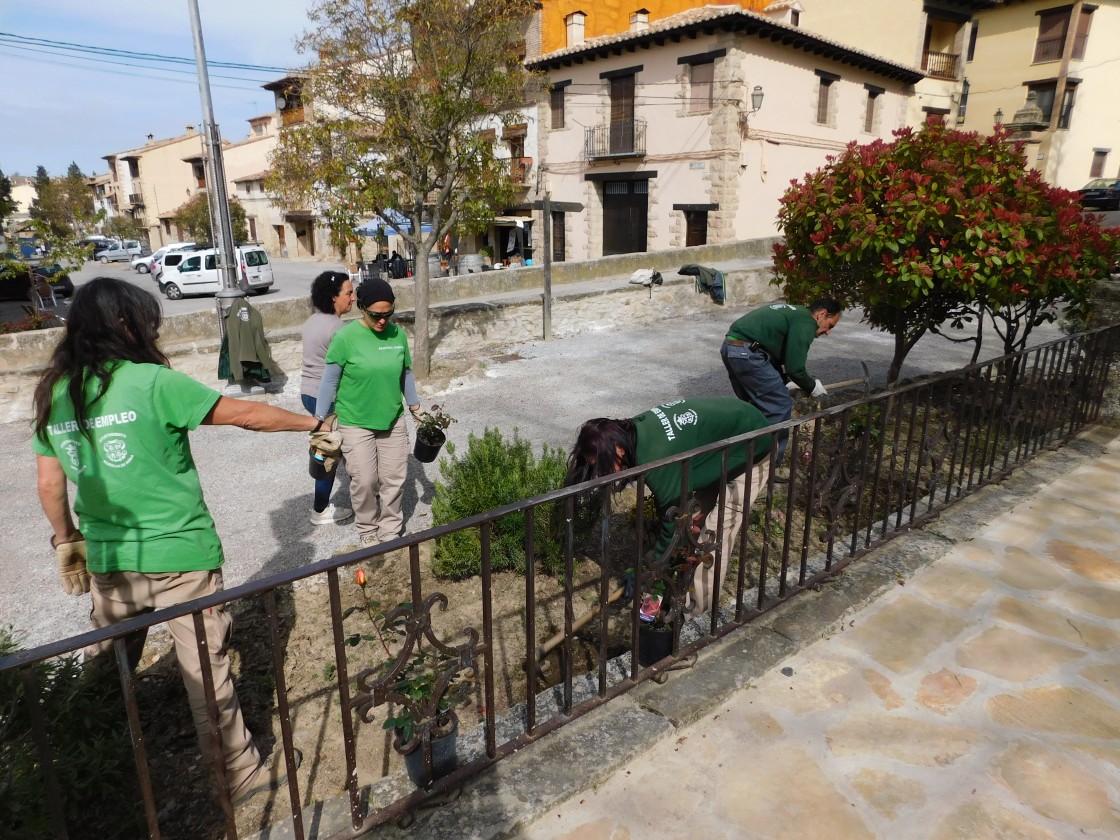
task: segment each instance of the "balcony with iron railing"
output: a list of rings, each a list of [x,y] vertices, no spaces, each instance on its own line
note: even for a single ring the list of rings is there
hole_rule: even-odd
[[[632,120],[612,121],[604,125],[588,127],[585,132],[585,155],[589,159],[636,157],[644,157],[646,153],[646,120]]]
[[[923,54],[922,68],[929,76],[942,79],[957,79],[960,55],[956,54],[931,51],[926,50]]]
[[[107,644],[117,665],[99,675],[120,683],[96,711],[127,721],[135,775],[117,814],[155,839],[176,819],[189,815],[194,836],[238,837],[238,821],[218,771],[208,792],[171,773],[156,735],[165,736],[174,713],[145,671],[134,677],[128,636],[183,615],[201,629],[204,611],[224,604],[255,619],[237,634],[242,665],[239,692],[263,722],[274,704],[277,754],[293,758],[298,741],[305,751],[303,771],[290,773],[267,814],[278,820],[290,806],[295,838],[307,837],[303,825],[320,819],[323,798],[342,793],[347,826],[329,836],[352,838],[442,800],[500,760],[523,750],[548,761],[548,734],[691,659],[692,655],[786,602],[810,592],[876,547],[910,533],[982,487],[997,484],[1017,469],[1098,421],[1120,343],[1120,326],[1114,325],[845,402],[781,424],[789,433],[787,482],[778,483],[772,467],[764,468],[761,490],[746,501],[752,515],[732,545],[692,526],[696,501],[683,492],[668,513],[674,536],[665,552],[651,550],[662,521],[638,503],[629,510],[614,503],[618,481],[634,483],[634,500],[645,497],[650,473],[675,463],[687,488],[696,457],[713,456],[725,488],[732,458],[772,430],[760,430],[363,549],[351,551],[75,637],[0,657],[0,686],[12,686],[4,712],[20,726],[6,734],[8,748],[27,758],[20,772],[39,778],[22,810],[45,816],[43,837],[91,837],[92,814],[71,807],[90,786],[64,783],[76,773],[68,757],[106,748],[81,726],[48,713],[41,665],[94,644]],[[650,658],[637,598],[609,619],[609,607],[622,596],[611,580],[631,574],[636,592],[668,592],[668,646]],[[458,589],[425,573],[431,552],[457,539],[476,550],[481,574]],[[714,564],[714,578],[733,568],[708,610],[694,619],[683,615],[692,559]],[[211,736],[206,749],[220,753],[216,699],[209,655],[198,656]],[[356,570],[372,562],[380,569],[371,593],[402,602],[387,616],[371,608]],[[417,684],[408,670],[419,650],[429,651],[433,688],[420,699],[405,691]],[[452,730],[460,733],[459,764],[437,779],[437,743]],[[496,578],[501,555],[519,544],[524,565],[519,575]],[[416,723],[406,740],[381,734],[406,707]],[[416,787],[404,783],[396,753],[418,760]],[[491,796],[517,795],[513,778],[490,775]],[[289,687],[296,668],[315,672],[314,691]],[[722,489],[715,503],[720,524],[734,504]],[[467,679],[469,693],[444,704],[453,684]],[[316,604],[318,625],[302,611]],[[175,749],[184,750],[189,737],[177,737]],[[498,539],[511,527],[517,540]]]

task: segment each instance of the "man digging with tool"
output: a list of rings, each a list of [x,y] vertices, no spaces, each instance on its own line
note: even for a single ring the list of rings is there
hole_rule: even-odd
[[[835,298],[820,298],[806,307],[780,303],[754,309],[731,324],[720,352],[736,396],[756,406],[771,424],[791,420],[793,406],[792,391],[801,389],[815,397],[827,395],[825,386],[806,371],[808,349],[816,337],[829,334],[841,317],[841,305]],[[781,463],[788,440],[788,430],[778,433],[777,463]]]
[[[657,406],[631,419],[593,418],[582,425],[568,459],[567,487],[770,426],[770,421],[756,408],[733,398],[698,398],[678,400]],[[746,478],[748,470],[748,445],[738,445],[728,449],[726,501],[721,538],[722,560],[720,579],[715,581],[715,566],[710,554],[699,563],[691,592],[691,617],[711,609],[714,592],[722,585],[736,539],[748,505]],[[695,492],[701,504],[704,529],[715,535],[718,524],[722,451],[716,450],[693,457],[689,462],[687,492]],[[645,476],[662,521],[654,552],[659,558],[670,546],[676,527],[673,519],[665,517],[669,509],[680,502],[682,461],[657,468]],[[757,437],[750,460],[751,484],[749,501],[756,499],[765,482],[770,448],[770,436]]]

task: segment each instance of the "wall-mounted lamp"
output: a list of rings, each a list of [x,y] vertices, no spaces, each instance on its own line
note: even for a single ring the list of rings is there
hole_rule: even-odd
[[[752,108],[751,113],[756,112],[761,109],[764,97],[764,93],[763,88],[759,85],[755,85],[751,94],[751,104]]]
[[[744,138],[749,137],[749,116],[754,113],[760,110],[764,97],[764,92],[761,85],[755,85],[750,95],[750,102],[751,106],[750,110],[745,110],[741,112],[739,118],[740,128]]]
[[[1001,108],[996,110],[994,117],[994,121],[995,125],[1002,125],[1004,118],[1004,113]]]

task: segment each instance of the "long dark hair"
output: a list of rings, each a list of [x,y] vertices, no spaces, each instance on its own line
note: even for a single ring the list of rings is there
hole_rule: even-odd
[[[75,418],[82,429],[90,407],[104,395],[110,383],[114,363],[124,361],[169,366],[169,361],[157,345],[161,316],[159,301],[150,293],[117,278],[98,277],[77,288],[70,307],[63,336],[53,353],[47,368],[37,385],[34,396],[34,429],[40,439],[44,441],[51,410],[54,388],[60,380],[67,380],[67,395],[73,406]],[[87,403],[85,396],[87,385],[94,380],[98,382],[96,393]]]
[[[340,294],[343,284],[351,279],[347,273],[336,271],[324,271],[315,278],[312,283],[310,295],[313,308],[320,312],[328,314],[335,314],[334,299]]]
[[[567,464],[568,468],[565,486],[569,486],[613,473],[618,455],[617,447],[622,449],[622,469],[628,469],[635,466],[636,430],[634,422],[629,419],[596,418],[587,421],[580,428],[576,442],[569,455]],[[589,456],[594,458],[595,464],[588,463]]]

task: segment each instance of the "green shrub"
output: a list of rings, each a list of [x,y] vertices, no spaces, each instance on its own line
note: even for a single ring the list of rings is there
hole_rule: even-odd
[[[25,696],[25,687],[17,669],[0,673],[0,823],[4,837],[13,840],[33,840],[54,835],[50,813],[60,806],[71,837],[96,837],[109,840],[147,836],[120,687],[113,667],[82,667],[75,656],[64,656],[32,666],[54,760],[53,764],[63,798],[61,803],[49,802]],[[0,628],[0,658],[20,649],[9,628]]]
[[[440,463],[441,480],[436,482],[432,508],[434,525],[443,525],[560,488],[566,476],[566,457],[561,450],[544,446],[539,460],[534,457],[530,442],[520,438],[515,428],[512,441],[504,440],[499,430],[486,428],[481,437],[470,434],[465,454],[459,458],[442,458]],[[471,528],[437,539],[433,555],[433,571],[439,578],[461,579],[479,574],[481,570],[480,529]],[[524,541],[525,513],[520,511],[493,522],[491,532],[492,569],[525,571]],[[551,504],[536,508],[534,543],[537,559],[547,573],[555,573],[562,563],[563,505]]]

